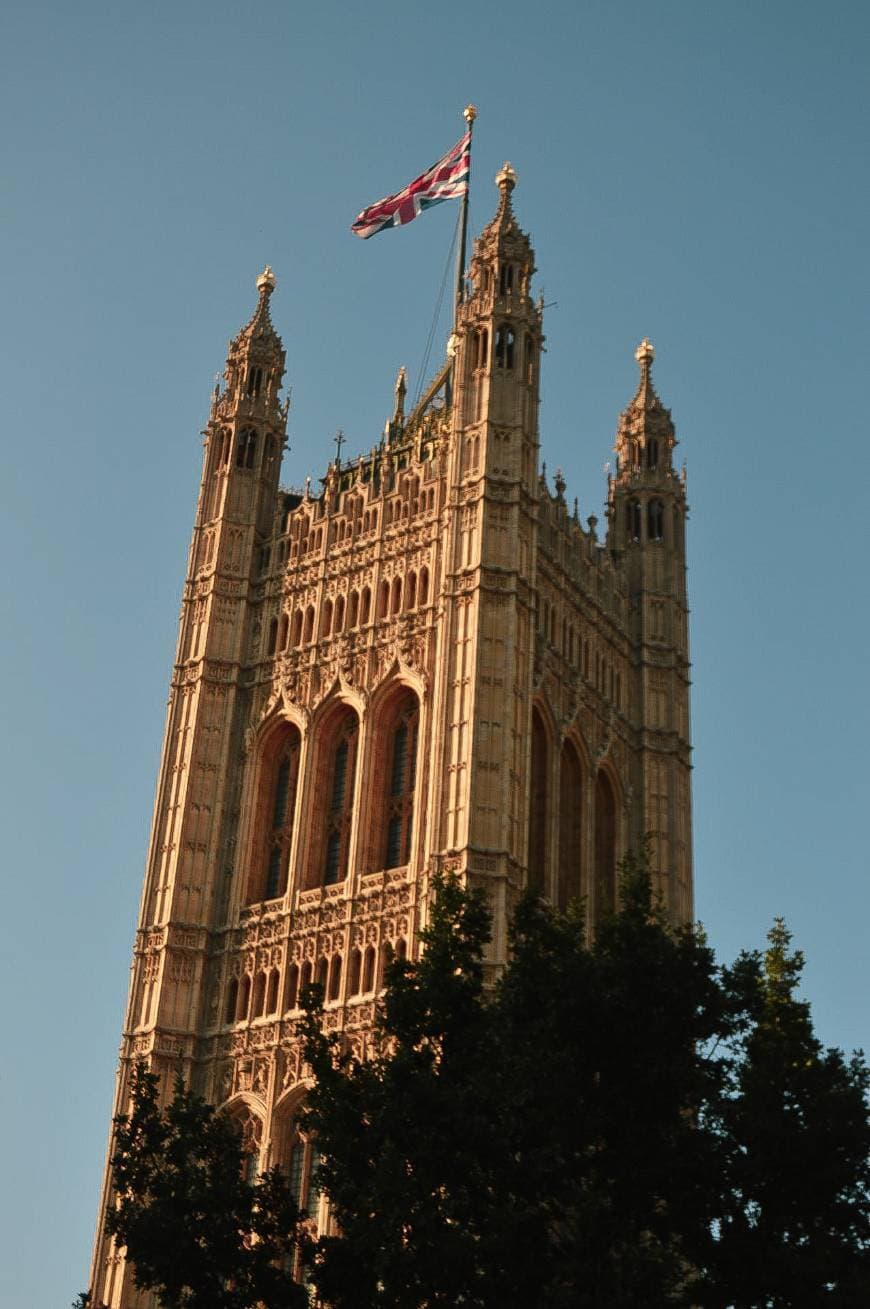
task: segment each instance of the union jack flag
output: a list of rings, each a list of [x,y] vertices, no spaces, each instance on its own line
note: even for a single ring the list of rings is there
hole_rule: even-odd
[[[390,226],[399,226],[411,222],[422,211],[445,200],[463,196],[467,191],[470,166],[470,150],[471,134],[469,131],[450,151],[402,190],[379,201],[363,210],[352,224],[351,231],[362,239],[366,239]]]

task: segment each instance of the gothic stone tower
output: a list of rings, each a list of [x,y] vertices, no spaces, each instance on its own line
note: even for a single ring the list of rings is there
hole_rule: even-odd
[[[605,542],[568,511],[561,473],[552,494],[539,468],[538,406],[543,306],[530,298],[535,255],[512,210],[515,175],[508,164],[498,176],[499,209],[476,243],[448,364],[407,416],[403,373],[383,438],[366,457],[330,463],[317,495],[278,486],[288,407],[278,399],[286,357],[269,315],[275,278],[265,270],[254,316],[230,345],[223,390],[216,388],[205,436],[204,467],[192,540],[117,1085],[116,1112],[127,1107],[130,1064],[145,1058],[170,1088],[176,1070],[238,1118],[252,1169],[279,1162],[287,1169],[302,1203],[309,1202],[311,1147],[294,1125],[305,1082],[295,1030],[301,987],[311,979],[325,986],[327,1023],[364,1054],[386,959],[413,955],[434,872],[452,870],[487,890],[493,914],[490,969],[504,961],[510,911],[528,878],[560,906],[584,896],[591,924],[615,903],[617,859],[649,835],[658,886],[676,922],[692,916],[684,481],[673,472],[674,428],[651,383],[652,346],[642,343],[638,392],[619,420]],[[98,1230],[91,1283],[96,1300],[118,1309],[141,1305],[121,1256]],[[111,1197],[106,1175],[100,1213]]]

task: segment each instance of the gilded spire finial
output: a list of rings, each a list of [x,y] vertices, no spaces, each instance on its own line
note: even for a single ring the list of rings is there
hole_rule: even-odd
[[[641,368],[642,372],[648,373],[655,357],[655,349],[646,335],[635,351],[635,357]]]
[[[470,128],[477,116],[477,112],[476,107],[472,104],[468,104],[463,111],[463,117]]]
[[[516,185],[517,181],[517,174],[509,161],[505,161],[504,165],[496,176],[495,180],[497,185],[501,191],[509,196]]]
[[[271,266],[267,265],[264,270],[257,279],[256,286],[261,296],[270,296],[275,288],[277,280]]]

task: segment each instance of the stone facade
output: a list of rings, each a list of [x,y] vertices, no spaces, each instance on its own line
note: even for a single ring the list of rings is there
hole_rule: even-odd
[[[326,1022],[363,1054],[386,959],[413,955],[433,872],[452,869],[487,889],[494,917],[489,969],[504,961],[509,912],[530,876],[557,903],[585,896],[591,924],[615,900],[617,859],[648,834],[657,884],[675,921],[692,917],[684,478],[673,472],[674,427],[651,384],[652,346],[639,346],[640,384],[618,423],[616,472],[609,480],[606,539],[569,510],[560,472],[551,491],[539,466],[538,407],[543,305],[530,297],[534,254],[512,211],[515,176],[507,164],[498,177],[498,212],[476,242],[449,362],[411,413],[406,414],[404,374],[397,381],[394,414],[370,456],[331,463],[317,493],[278,486],[288,407],[279,397],[286,356],[269,314],[275,278],[265,270],[254,315],[230,345],[223,390],[216,388],[205,434],[204,467],[189,560],[117,1086],[116,1109],[125,1108],[131,1060],[144,1057],[170,1083],[179,1066],[197,1089],[238,1116],[253,1166],[283,1162],[305,1200],[312,1150],[293,1125],[305,1078],[294,1032],[299,991],[312,978],[326,987]],[[112,1309],[140,1305],[120,1256],[98,1232],[91,1287]]]

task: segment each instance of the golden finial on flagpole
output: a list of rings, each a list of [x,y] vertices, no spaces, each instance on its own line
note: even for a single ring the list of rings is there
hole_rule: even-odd
[[[476,108],[472,103],[466,106],[463,112],[463,116],[466,122],[471,126],[477,117],[477,112]]]

